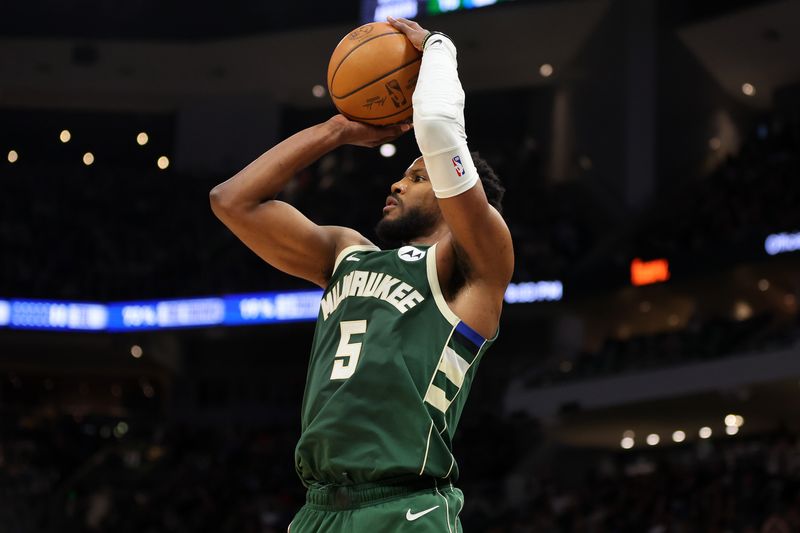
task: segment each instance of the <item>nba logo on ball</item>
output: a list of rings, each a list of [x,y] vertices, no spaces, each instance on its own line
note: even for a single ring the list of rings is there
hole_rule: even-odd
[[[457,176],[461,177],[464,173],[464,168],[461,161],[460,156],[456,156],[452,158],[452,162],[455,168],[455,170],[457,174]]]

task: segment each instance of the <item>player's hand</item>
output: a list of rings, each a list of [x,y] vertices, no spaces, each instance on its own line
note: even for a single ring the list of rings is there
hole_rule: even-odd
[[[375,126],[351,120],[340,114],[338,114],[329,119],[329,123],[333,125],[342,143],[367,147],[376,147],[393,140],[412,129],[412,125],[407,123],[388,126]]]
[[[430,32],[420,26],[417,22],[403,18],[399,18],[387,17],[388,23],[398,30],[405,34],[415,48],[421,51],[425,39]]]

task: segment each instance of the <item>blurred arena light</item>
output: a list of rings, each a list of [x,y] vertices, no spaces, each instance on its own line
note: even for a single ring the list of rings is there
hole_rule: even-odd
[[[136,136],[136,141],[138,145],[142,146],[146,145],[149,141],[149,137],[147,133],[145,132],[141,132]]]
[[[554,70],[552,65],[548,63],[543,63],[539,68],[539,72],[541,76],[547,78],[551,76],[553,74]]]
[[[129,427],[127,423],[123,421],[118,422],[113,430],[115,438],[120,438],[127,434]]]
[[[34,300],[10,300],[10,316],[7,324],[18,329],[54,329],[98,331],[106,328],[108,320],[108,313],[105,305],[82,302],[65,302]]]
[[[168,158],[169,157],[164,156],[160,156],[157,161],[157,165],[159,169],[163,170],[169,167],[170,162]]]
[[[70,141],[71,139],[71,133],[69,130],[65,129],[60,132],[59,138],[62,143],[66,143]]]
[[[623,432],[623,438],[627,437],[632,439],[635,438],[635,432],[632,430],[627,430]]]
[[[739,427],[735,426],[726,426],[725,433],[730,436],[736,435],[739,431]]]
[[[663,258],[650,261],[644,261],[638,258],[634,258],[631,263],[630,267],[631,277],[631,283],[635,286],[639,286],[652,284],[666,281],[670,279],[669,263],[668,260]]]
[[[380,146],[379,152],[383,157],[388,158],[394,156],[396,152],[396,148],[394,144],[390,143],[385,143]]]
[[[18,155],[17,151],[16,151],[12,149],[8,152],[7,159],[9,163],[13,163],[17,162],[19,156]]]
[[[141,384],[142,393],[145,397],[149,399],[154,397],[155,393],[154,387],[147,381],[143,381]]]
[[[326,95],[326,90],[324,86],[319,84],[317,84],[312,87],[312,93],[314,97],[318,98],[322,98]]]
[[[703,426],[705,427],[701,427],[698,433],[700,438],[703,439],[707,439],[711,437],[713,432],[711,428],[707,426]]]
[[[385,21],[387,16],[413,18],[452,12],[460,10],[469,10],[493,5],[498,3],[502,3],[511,0],[428,0],[422,3],[415,0],[361,0],[361,22],[380,22]]]
[[[741,88],[743,94],[747,96],[753,96],[756,94],[756,90],[754,86],[750,83],[744,83]]]
[[[0,299],[0,327],[19,329],[94,331],[116,332],[157,329],[198,327],[215,325],[234,326],[316,320],[320,308],[321,290],[283,291],[229,295],[219,297],[202,297],[177,300],[149,300],[103,303],[69,302],[70,301]],[[563,288],[560,281],[511,283],[505,295],[505,301],[510,304],[555,301],[562,300]]]
[[[764,247],[767,254],[770,256],[800,250],[800,232],[796,232],[794,233],[785,233],[771,234],[767,236]]]
[[[741,427],[744,423],[744,419],[741,415],[735,414],[729,414],[725,416],[724,421],[725,425],[728,426]]]
[[[632,449],[635,443],[634,439],[631,437],[623,437],[621,440],[620,444],[623,449]]]
[[[143,354],[143,349],[138,345],[133,345],[130,350],[131,355],[135,358],[141,358]]]
[[[427,2],[428,6],[429,14],[443,13],[460,9],[471,9],[489,6],[495,4],[499,0],[467,0],[463,1],[457,0],[431,0]]]
[[[758,289],[762,292],[764,292],[768,290],[770,286],[770,282],[766,279],[760,279],[758,282]]]
[[[749,303],[745,301],[737,301],[734,306],[734,310],[733,314],[735,319],[738,321],[743,321],[751,318],[753,314],[753,310]]]
[[[563,286],[561,281],[556,280],[552,281],[525,282],[519,283],[510,283],[505,293],[505,301],[510,304],[517,303],[527,303],[547,301],[560,301],[563,296]]]
[[[5,300],[0,300],[0,326],[4,326],[9,324],[10,320],[11,312],[11,307],[9,302]]]
[[[683,442],[685,440],[686,436],[685,432],[681,430],[677,430],[672,434],[672,438],[674,442],[679,443]]]
[[[416,18],[419,12],[418,2],[415,0],[362,0],[362,12],[371,13],[372,17],[368,17],[361,22],[378,21],[385,21],[387,16],[410,18]]]
[[[90,152],[86,152],[83,156],[83,163],[87,166],[89,166],[93,164],[95,159],[93,154]]]
[[[646,441],[648,445],[653,446],[657,445],[660,441],[660,437],[658,434],[652,433],[647,436]]]

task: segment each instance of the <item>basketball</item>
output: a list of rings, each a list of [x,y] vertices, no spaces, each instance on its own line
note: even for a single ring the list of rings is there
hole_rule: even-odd
[[[412,96],[420,69],[421,55],[404,34],[385,22],[374,22],[359,27],[347,34],[336,47],[330,59],[327,78],[329,92],[336,108],[350,119],[375,125],[389,125],[410,119],[412,115]]]

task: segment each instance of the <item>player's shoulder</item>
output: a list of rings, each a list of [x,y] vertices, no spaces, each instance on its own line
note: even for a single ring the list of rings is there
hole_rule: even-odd
[[[335,243],[333,260],[334,260],[333,272],[339,264],[343,256],[354,251],[380,250],[381,249],[360,233],[352,228],[337,226],[325,226],[325,229],[329,232]]]
[[[335,256],[337,256],[346,248],[354,246],[363,246],[372,247],[378,250],[378,247],[360,233],[357,231],[351,228],[340,226],[325,226],[325,230],[329,231],[335,243]]]

